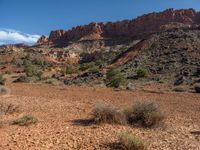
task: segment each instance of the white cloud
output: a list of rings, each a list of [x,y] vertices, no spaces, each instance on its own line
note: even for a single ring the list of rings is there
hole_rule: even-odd
[[[13,44],[22,43],[31,45],[35,43],[36,43],[40,36],[38,35],[34,35],[23,33],[22,32],[10,29],[6,29],[0,28],[0,45],[5,44]]]

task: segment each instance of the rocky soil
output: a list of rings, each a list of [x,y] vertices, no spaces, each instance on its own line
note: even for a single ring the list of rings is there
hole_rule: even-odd
[[[199,94],[185,92],[181,93],[172,92],[169,85],[159,84],[149,85],[134,91],[117,91],[108,88],[86,87],[76,87],[54,86],[35,84],[24,84],[23,83],[7,85],[11,89],[11,93],[6,95],[0,96],[0,103],[11,103],[19,106],[19,111],[12,114],[2,115],[1,116],[2,125],[0,129],[0,149],[5,150],[13,149],[18,150],[36,149],[41,150],[55,149],[64,150],[89,150],[100,149],[98,150],[118,149],[117,142],[117,135],[122,131],[127,131],[132,133],[143,139],[148,146],[150,150],[200,150],[200,136],[195,132],[200,130],[200,122],[199,118],[200,114],[200,98]],[[91,124],[87,120],[91,118],[91,110],[96,102],[103,101],[124,108],[139,100],[139,101],[154,100],[160,104],[161,108],[165,112],[166,118],[163,125],[158,128],[148,129],[138,127],[123,125],[115,125],[103,124],[99,125]],[[39,120],[37,124],[25,127],[14,125],[10,125],[10,122],[15,119],[28,114],[35,116]]]

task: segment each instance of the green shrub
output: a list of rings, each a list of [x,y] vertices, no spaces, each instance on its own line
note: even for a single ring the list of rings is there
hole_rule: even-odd
[[[40,80],[41,78],[43,73],[41,73],[43,72],[39,70],[36,66],[29,64],[28,63],[25,67],[25,72],[28,77],[34,77],[34,76],[39,78]]]
[[[106,82],[108,86],[115,87],[117,88],[118,87],[125,84],[126,83],[126,79],[122,73],[118,70],[113,69],[109,71],[108,71],[106,75]]]
[[[99,59],[95,61],[95,65],[101,67],[105,65],[105,61],[104,61],[100,59]]]
[[[93,66],[91,69],[90,67],[88,71],[92,73],[96,73],[99,72],[99,67],[97,66]]]
[[[36,124],[38,122],[37,118],[34,118],[36,117],[29,115],[25,115],[27,116],[24,116],[18,119],[13,121],[12,124],[14,125],[27,126],[32,124]]]
[[[126,117],[123,112],[122,112],[117,108],[113,106],[103,103],[97,103],[92,111],[92,115],[95,122],[96,123],[109,123],[113,124],[111,123],[118,124],[125,124],[126,122]]]
[[[79,73],[79,70],[75,68],[69,67],[67,67],[67,68],[61,71],[61,74],[65,75],[66,74],[75,74]]]
[[[137,104],[126,110],[125,109],[125,113],[127,117],[129,123],[132,124],[137,123],[141,123],[143,126],[148,127],[152,127],[157,125],[164,119],[164,115],[163,114],[160,110],[157,104],[153,102],[138,102]]]
[[[129,133],[125,132],[121,132],[123,133],[120,133],[118,139],[119,139],[119,143],[123,146],[124,149],[129,150],[145,150],[147,149],[146,146],[142,140]]]
[[[89,70],[87,69],[95,67],[95,62],[88,62],[90,63],[86,63],[80,64],[79,70],[80,69],[82,71]]]
[[[148,71],[147,69],[143,68],[138,68],[136,71],[137,77],[147,77],[149,72]]]

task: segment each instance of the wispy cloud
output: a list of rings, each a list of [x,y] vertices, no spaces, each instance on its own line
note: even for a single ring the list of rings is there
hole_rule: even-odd
[[[0,45],[5,44],[12,44],[23,43],[31,45],[35,43],[36,43],[40,36],[38,35],[33,35],[25,33],[22,33],[22,32],[10,29],[8,29],[0,28]]]

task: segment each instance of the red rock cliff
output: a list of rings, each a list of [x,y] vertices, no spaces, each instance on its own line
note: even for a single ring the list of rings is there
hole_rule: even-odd
[[[167,28],[184,27],[189,27],[196,24],[200,24],[200,12],[197,12],[193,9],[188,9],[184,10],[184,9],[179,10],[167,9],[167,10],[157,13],[152,13],[144,15],[132,20],[126,20],[113,23],[112,22],[106,23],[92,23],[88,25],[83,26],[79,26],[67,31],[63,30],[60,30],[52,31],[47,42],[47,38],[42,37],[38,40],[38,44],[44,44],[49,43],[54,44],[58,44],[62,43],[63,44],[67,43],[71,41],[82,40],[96,40],[106,38],[113,38],[119,36],[124,36],[129,37],[144,33],[153,32],[159,31]]]

